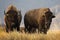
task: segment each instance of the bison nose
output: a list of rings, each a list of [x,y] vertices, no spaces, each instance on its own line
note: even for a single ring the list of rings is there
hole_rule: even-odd
[[[15,23],[11,23],[11,25],[15,25]]]
[[[52,18],[55,18],[55,16],[52,16]]]

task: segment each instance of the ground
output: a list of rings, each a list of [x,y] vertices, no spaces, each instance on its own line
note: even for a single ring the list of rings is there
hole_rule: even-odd
[[[58,30],[52,31],[50,29],[46,35],[44,34],[42,34],[38,33],[40,34],[36,33],[30,33],[32,34],[27,33],[24,33],[23,31],[23,33],[15,31],[13,32],[6,33],[4,28],[0,27],[0,40],[60,40],[60,31],[59,30],[57,31]]]

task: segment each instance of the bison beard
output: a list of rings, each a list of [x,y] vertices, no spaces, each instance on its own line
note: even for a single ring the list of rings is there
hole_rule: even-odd
[[[36,32],[36,29],[38,29],[38,32],[41,33],[43,32],[45,35],[50,27],[52,21],[52,17],[53,19],[55,17],[52,12],[51,12],[49,8],[39,8],[41,9],[37,9],[31,10],[27,12],[26,13],[24,17],[25,30],[25,32],[30,32],[28,33],[35,32]]]

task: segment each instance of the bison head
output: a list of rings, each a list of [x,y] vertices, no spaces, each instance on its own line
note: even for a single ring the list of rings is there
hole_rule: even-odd
[[[13,19],[17,17],[15,16],[19,15],[17,14],[18,12],[16,7],[12,5],[11,5],[5,10],[7,11],[4,11],[5,16],[9,19],[7,20],[15,20]]]
[[[45,16],[48,21],[51,20],[53,19],[51,18],[55,18],[55,17],[51,11],[47,11],[45,14]]]
[[[56,18],[55,17],[51,11],[49,11],[45,13],[45,28],[49,29],[50,27],[51,21],[52,23],[52,18]]]
[[[5,10],[7,11],[4,11],[4,13],[6,17],[7,21],[9,21],[11,25],[16,25],[14,23],[18,21],[14,19],[17,19],[18,13],[17,15],[18,12],[15,6],[11,5]]]

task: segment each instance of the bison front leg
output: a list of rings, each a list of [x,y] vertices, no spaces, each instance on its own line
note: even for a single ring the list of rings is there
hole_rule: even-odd
[[[20,31],[20,27],[18,25],[17,30],[18,31]]]
[[[9,28],[7,22],[6,23],[6,32],[9,32]]]
[[[24,30],[26,34],[27,31],[28,33],[28,28],[26,26]]]
[[[25,28],[25,32],[31,33],[31,27],[30,26],[26,26]]]
[[[11,26],[10,31],[13,31],[13,27],[12,28]]]
[[[44,29],[43,33],[46,34],[47,34],[47,29]]]
[[[25,30],[25,34],[27,32],[29,27],[26,21],[24,20],[25,27],[24,32]]]
[[[9,29],[7,26],[6,28],[6,32],[10,32],[8,31]]]
[[[45,32],[44,30],[44,34],[47,34],[46,30]]]
[[[26,26],[24,30],[26,34],[27,30],[26,32]]]

